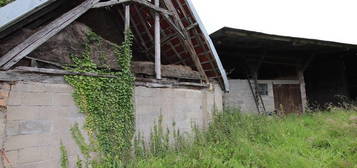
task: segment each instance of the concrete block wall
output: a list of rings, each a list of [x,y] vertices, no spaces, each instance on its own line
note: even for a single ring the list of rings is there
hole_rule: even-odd
[[[2,137],[2,144],[9,162],[2,157],[5,167],[18,168],[57,168],[60,164],[60,144],[63,143],[68,152],[70,165],[74,167],[77,157],[82,157],[79,149],[72,137],[69,129],[76,123],[83,125],[84,120],[84,116],[77,111],[79,111],[74,102],[72,96],[73,89],[69,85],[63,84],[51,84],[24,82],[20,82],[11,86],[11,90],[9,94],[6,114],[5,131]]]
[[[2,163],[0,167],[11,168],[56,168],[60,167],[60,144],[63,143],[68,153],[69,157],[70,167],[74,168],[78,157],[83,158],[79,149],[71,135],[70,128],[76,123],[83,127],[85,116],[80,113],[72,97],[73,90],[68,84],[57,84],[26,82],[19,82],[11,85],[3,83],[0,89],[0,107],[5,108],[0,113],[0,144],[4,150],[4,155],[0,155]],[[211,88],[202,90],[169,88],[165,89],[160,89],[140,87],[136,87],[135,92],[136,120],[137,131],[148,137],[154,125],[162,114],[164,126],[171,126],[175,122],[176,128],[181,130],[181,132],[190,132],[192,122],[201,127],[207,126],[212,117],[212,113],[215,109],[222,110],[223,108],[222,90],[218,85]]]
[[[174,128],[186,133],[191,131],[193,124],[202,128],[207,127],[209,122],[212,118],[212,114],[215,110],[222,111],[223,107],[222,91],[219,86],[215,86],[211,89],[205,90],[179,89],[175,88],[154,88],[138,87],[135,89],[136,123],[137,133],[139,133],[146,139],[150,138],[150,134],[156,122],[156,125],[161,116],[163,120],[161,125],[164,129],[168,128],[172,130]],[[172,127],[174,123],[176,127]]]
[[[244,113],[258,113],[252,92],[251,92],[249,84],[247,80],[231,80],[229,81],[231,89],[229,93],[224,94],[224,107],[227,108],[232,108],[239,109]],[[298,84],[301,82],[298,80],[258,80],[259,85],[260,84],[267,84],[268,86],[268,95],[262,97],[264,103],[267,111],[272,113],[275,109],[274,97],[273,88],[273,84]],[[306,100],[306,96],[302,96],[304,97],[302,98]],[[303,92],[305,92],[305,89],[302,89]],[[307,95],[303,93],[302,95]]]
[[[0,83],[0,143],[1,147],[0,147],[1,152],[4,152],[2,151],[5,137],[5,133],[6,117],[6,109],[8,101],[8,97],[10,92],[10,84],[6,83]],[[0,168],[3,168],[4,164],[2,159],[0,159]]]

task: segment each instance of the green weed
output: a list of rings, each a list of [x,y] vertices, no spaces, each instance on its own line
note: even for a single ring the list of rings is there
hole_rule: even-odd
[[[158,132],[154,133],[155,149],[161,150],[153,150],[149,148],[141,148],[135,147],[135,149],[140,149],[140,154],[126,165],[126,167],[141,168],[238,168],[353,168],[357,168],[357,128],[355,119],[357,115],[357,111],[334,108],[329,111],[311,113],[299,116],[295,115],[283,117],[272,117],[248,115],[241,114],[236,110],[230,110],[216,115],[208,130],[202,131],[195,129],[193,135],[183,138],[173,139],[179,141],[168,147],[166,140],[168,135],[163,135],[160,129],[156,128]]]

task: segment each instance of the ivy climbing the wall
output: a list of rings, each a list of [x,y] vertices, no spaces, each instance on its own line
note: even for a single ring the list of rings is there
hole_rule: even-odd
[[[91,136],[95,137],[96,141],[96,145],[90,144],[96,147],[95,152],[102,154],[104,158],[109,156],[113,158],[122,158],[127,155],[131,147],[131,141],[135,131],[134,124],[134,110],[133,103],[134,81],[134,76],[131,71],[132,48],[132,34],[128,32],[124,41],[121,46],[117,46],[113,45],[113,51],[115,54],[120,71],[115,73],[108,68],[101,69],[95,64],[91,57],[92,51],[91,45],[100,45],[103,39],[93,33],[88,33],[84,52],[79,56],[72,56],[73,63],[68,70],[76,72],[88,72],[116,76],[112,78],[97,77],[77,76],[73,75],[65,76],[66,81],[75,89],[73,96],[82,113],[86,114],[86,122],[85,127]],[[79,136],[79,130],[72,128],[72,134],[79,140],[83,141],[83,137]],[[84,155],[88,156],[88,152],[89,148],[85,145],[81,145],[80,148],[85,150]]]
[[[68,154],[66,149],[62,142],[61,143],[60,149],[61,155],[61,161],[60,159],[61,166],[60,164],[61,168],[67,168],[69,167]]]

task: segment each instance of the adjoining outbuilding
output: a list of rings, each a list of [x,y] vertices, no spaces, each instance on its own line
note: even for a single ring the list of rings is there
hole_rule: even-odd
[[[321,108],[331,105],[339,105],[348,100],[355,100],[357,97],[357,86],[356,77],[357,67],[355,66],[357,49],[356,45],[301,38],[273,35],[231,28],[225,27],[212,34],[211,37],[215,45],[224,66],[228,74],[231,88],[229,93],[225,95],[224,101],[225,107],[240,108],[243,112],[292,113],[302,113],[306,107],[316,108],[317,107]]]

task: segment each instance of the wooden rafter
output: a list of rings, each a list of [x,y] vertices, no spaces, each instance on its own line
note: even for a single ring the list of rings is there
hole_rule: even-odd
[[[156,11],[157,12],[162,13],[166,15],[172,15],[172,13],[167,10],[154,5],[145,0],[112,0],[110,1],[104,2],[100,2],[94,5],[93,8],[98,8],[111,6],[125,3],[134,2],[138,4],[140,4],[149,8]]]
[[[316,56],[317,55],[313,54],[312,55],[308,57],[308,58],[300,69],[301,69],[302,72],[305,72],[306,70],[314,60],[315,60]]]
[[[198,43],[202,46],[205,46],[203,41],[201,39],[200,41],[201,37],[201,36],[199,32],[195,29],[198,25],[198,23],[193,21],[191,18],[192,17],[189,17],[181,3],[178,2],[177,5],[178,3],[179,8],[181,11],[185,19],[186,18],[190,24],[186,29],[188,31],[193,30],[194,34],[194,35],[197,39]],[[208,63],[209,63],[214,70],[215,66],[216,65],[214,65],[212,60],[211,59]],[[215,76],[218,76],[219,75],[215,70],[214,72]],[[209,54],[211,53],[206,53]],[[201,64],[203,64],[202,62]]]
[[[93,5],[100,1],[98,0],[87,0],[81,4],[63,15],[44,27],[11,50],[7,54],[0,58],[0,63],[1,69],[6,70],[10,69],[14,65],[19,61],[30,53],[66,27],[87,11],[92,8]]]
[[[198,70],[201,74],[201,75],[207,83],[209,82],[208,78],[201,64],[196,52],[194,48],[191,40],[190,40],[188,32],[186,31],[184,26],[174,6],[170,0],[164,0],[164,2],[166,6],[173,14],[174,20],[176,24],[181,30],[186,38],[187,39],[182,39],[184,44],[185,48],[187,48]]]
[[[92,7],[93,8],[98,8],[112,6],[120,4],[125,3],[131,2],[131,0],[111,0],[109,1],[103,2],[99,2]]]

